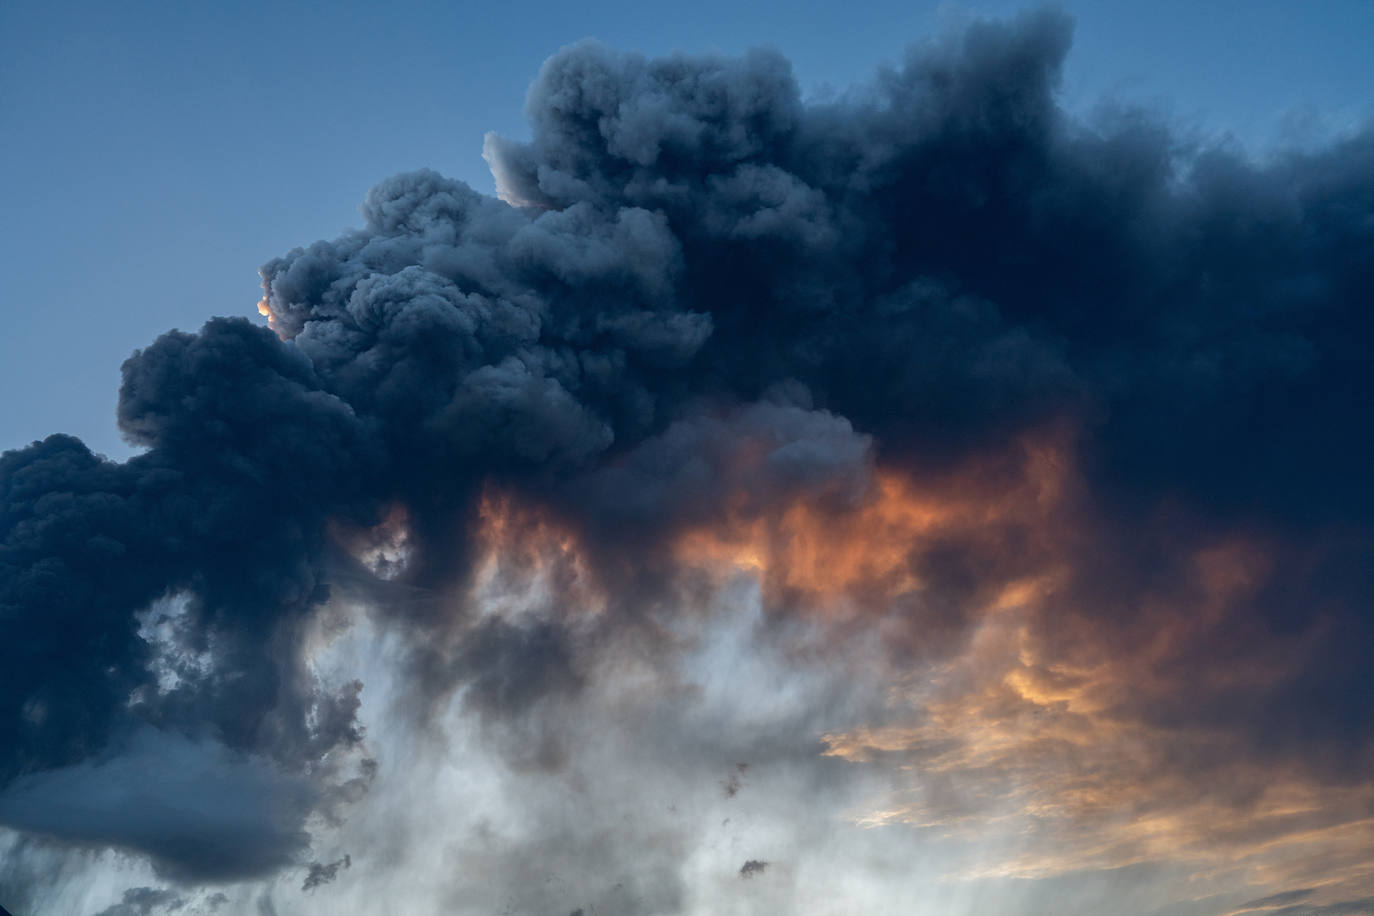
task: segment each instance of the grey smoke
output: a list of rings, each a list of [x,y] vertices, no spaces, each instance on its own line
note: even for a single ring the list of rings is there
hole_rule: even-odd
[[[101,459],[72,437],[54,436],[0,459],[0,823],[74,846],[127,849],[186,881],[266,876],[308,861],[307,817],[365,789],[358,711],[366,684],[323,681],[309,665],[310,637],[333,597],[368,595],[380,625],[406,645],[397,655],[421,719],[457,692],[491,724],[546,748],[532,759],[557,768],[557,701],[587,689],[617,633],[632,631],[645,655],[676,651],[657,617],[684,585],[666,547],[683,527],[764,515],[804,494],[836,513],[864,498],[876,465],[936,475],[972,457],[1001,456],[1024,432],[1069,426],[1095,562],[1064,586],[1105,630],[1128,632],[1142,605],[1184,582],[1189,548],[1232,526],[1262,532],[1282,555],[1248,626],[1185,649],[1177,675],[1186,703],[1143,695],[1121,715],[1228,731],[1246,751],[1356,780],[1370,757],[1371,624],[1374,428],[1367,359],[1374,269],[1374,132],[1261,163],[1229,151],[1191,148],[1155,118],[1129,111],[1111,124],[1077,122],[1055,97],[1073,26],[1062,14],[1043,11],[924,46],[843,101],[804,104],[788,63],[777,54],[649,59],[584,42],[546,62],[529,94],[530,142],[489,137],[485,151],[503,201],[426,170],[390,178],[367,195],[361,228],[273,259],[261,269],[274,330],[227,318],[162,336],[125,362],[117,417],[126,438],[147,451],[121,464]],[[613,599],[599,630],[482,620],[454,599],[473,578],[476,508],[487,485],[519,495],[578,533]],[[893,657],[957,645],[973,590],[1016,577],[1038,545],[1012,528],[910,556],[931,592],[894,627]],[[1299,672],[1257,696],[1238,697],[1199,676],[1211,652],[1256,653],[1271,633],[1312,635]],[[406,510],[410,556],[391,582],[372,577],[339,544],[339,528],[371,529],[398,504]],[[670,912],[682,894],[667,871],[640,892]],[[182,608],[150,639],[145,615],[167,601]],[[139,779],[144,767],[167,775],[160,789]]]

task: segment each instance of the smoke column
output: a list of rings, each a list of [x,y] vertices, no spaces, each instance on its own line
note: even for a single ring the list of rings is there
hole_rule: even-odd
[[[388,178],[366,196],[363,228],[289,252],[262,267],[266,323],[231,317],[163,335],[124,363],[117,421],[140,455],[115,464],[62,434],[0,456],[0,889],[16,914],[451,912],[461,914],[1374,914],[1374,486],[1374,388],[1369,379],[1374,252],[1374,131],[1266,159],[1192,143],[1150,113],[1121,109],[1087,122],[1065,114],[1056,95],[1073,25],[1047,11],[933,40],[837,101],[806,103],[781,56],[643,58],[583,42],[548,59],[528,95],[529,143],[487,137],[499,199],[427,170]]]

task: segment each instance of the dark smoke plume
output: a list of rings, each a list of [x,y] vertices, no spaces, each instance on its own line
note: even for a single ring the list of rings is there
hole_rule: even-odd
[[[1189,594],[1188,552],[1239,529],[1271,546],[1274,571],[1236,621],[1179,650],[1172,674],[1189,688],[1163,697],[1147,683],[1116,701],[1119,715],[1177,728],[1218,727],[1248,752],[1301,762],[1334,781],[1362,779],[1371,761],[1374,552],[1374,389],[1369,378],[1374,252],[1374,132],[1266,161],[1189,144],[1147,114],[1126,111],[1092,124],[1068,116],[1055,100],[1072,25],[1057,13],[1035,13],[922,47],[843,101],[807,104],[781,56],[643,58],[581,43],[550,58],[528,96],[531,141],[487,140],[500,200],[426,170],[393,177],[368,193],[363,228],[288,253],[261,268],[271,329],[232,317],[164,335],[124,363],[119,428],[144,453],[116,464],[61,434],[0,457],[0,823],[71,845],[136,851],[179,880],[231,880],[308,862],[307,818],[366,786],[359,682],[326,683],[308,664],[309,638],[334,596],[367,595],[386,631],[400,635],[419,716],[457,689],[493,726],[545,716],[590,681],[613,632],[635,632],[648,653],[672,651],[658,627],[667,595],[692,586],[669,548],[684,530],[760,522],[801,498],[838,517],[871,498],[877,469],[941,481],[976,463],[979,487],[1014,491],[1027,475],[1018,444],[1054,432],[1081,478],[1066,529],[1045,535],[1017,522],[914,550],[905,563],[930,586],[921,603],[889,612],[894,665],[958,644],[973,599],[1061,549],[1089,558],[1060,585],[1073,610],[1043,622],[1043,638],[1070,654],[1083,640],[1126,645],[1158,622],[1141,609]],[[473,580],[480,505],[494,488],[582,539],[609,603],[599,628],[484,619],[451,597]],[[1264,658],[1273,637],[1302,637],[1306,652],[1256,696],[1208,679],[1209,660]],[[404,517],[404,559],[370,570],[349,550],[349,532],[377,532]],[[139,808],[140,768],[177,762],[206,774]],[[780,587],[767,593],[778,616],[806,594]],[[310,865],[307,889],[336,878],[335,863]],[[148,910],[130,896],[110,913]]]

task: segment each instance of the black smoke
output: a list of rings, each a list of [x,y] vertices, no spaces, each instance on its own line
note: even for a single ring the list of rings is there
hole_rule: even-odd
[[[483,622],[441,600],[471,576],[476,505],[488,485],[516,493],[585,535],[616,600],[607,626],[638,626],[674,573],[663,548],[674,531],[816,495],[836,512],[862,499],[875,465],[935,474],[1040,429],[1069,426],[1103,560],[1072,586],[1098,608],[1092,626],[1129,628],[1133,595],[1169,591],[1178,548],[1234,527],[1261,531],[1291,557],[1253,612],[1276,633],[1321,632],[1311,657],[1257,705],[1226,694],[1139,713],[1232,726],[1254,747],[1281,754],[1369,754],[1374,533],[1374,390],[1368,375],[1374,260],[1374,134],[1367,129],[1316,151],[1257,160],[1230,149],[1192,146],[1151,115],[1127,110],[1091,123],[1067,115],[1055,98],[1073,27],[1063,15],[1039,12],[925,45],[841,102],[805,103],[787,62],[775,53],[648,60],[585,42],[546,62],[529,96],[530,142],[489,138],[486,151],[502,200],[425,170],[388,179],[366,197],[363,228],[288,253],[261,268],[272,330],[238,319],[213,319],[197,333],[169,332],[125,362],[117,416],[126,440],[146,450],[121,465],[59,435],[0,457],[0,822],[71,844],[135,850],[171,876],[219,881],[305,862],[307,813],[354,772],[338,761],[363,752],[355,715],[365,684],[321,682],[308,664],[308,634],[333,597],[369,574],[341,547],[338,528],[369,529],[404,507],[410,556],[387,588],[430,597],[381,607],[386,625],[410,636],[417,691],[438,696],[462,683],[483,715],[520,717],[547,694],[579,691],[598,640],[580,643],[560,625]],[[221,761],[236,786],[261,778],[292,801],[227,833],[194,804],[173,809],[181,828],[81,803],[83,789],[159,745]],[[950,581],[977,567],[952,543],[938,566]],[[69,815],[40,803],[59,791]]]

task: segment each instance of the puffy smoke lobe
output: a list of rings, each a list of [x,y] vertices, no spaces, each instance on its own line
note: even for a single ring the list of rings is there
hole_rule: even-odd
[[[302,824],[317,800],[314,788],[306,779],[282,771],[261,760],[233,758],[220,748],[143,730],[108,758],[23,776],[11,785],[0,805],[0,818],[13,827],[81,846],[129,848],[145,852],[168,874],[188,880],[226,880],[289,865],[308,842]]]
[[[1217,734],[1217,743],[1167,745],[1156,771],[1194,774],[1203,796],[1222,784],[1235,754],[1273,762],[1315,784],[1358,787],[1369,771],[1374,518],[1367,295],[1374,286],[1374,133],[1263,163],[1223,150],[1193,148],[1143,112],[1087,123],[1066,116],[1054,98],[1072,27],[1062,15],[1040,12],[926,45],[842,102],[804,104],[788,63],[776,54],[648,60],[581,43],[549,59],[529,95],[530,142],[486,141],[501,200],[424,170],[383,181],[363,203],[364,228],[288,253],[261,268],[271,330],[230,318],[163,336],[125,362],[117,417],[127,439],[147,451],[119,465],[60,435],[0,457],[0,780],[0,823],[69,844],[133,850],[182,881],[266,875],[308,861],[310,812],[333,818],[375,775],[356,716],[365,685],[324,675],[311,659],[353,600],[393,637],[407,711],[422,724],[460,694],[513,765],[556,771],[567,764],[567,706],[632,653],[672,666],[682,620],[704,588],[702,556],[763,570],[764,633],[785,643],[791,614],[834,627],[843,646],[878,644],[876,669],[905,684],[934,664],[968,695],[929,698],[916,724],[826,737],[829,755],[862,762],[886,754],[942,775],[930,802],[952,823],[1005,799],[927,730],[949,720],[1003,727],[1019,706],[1096,691],[1097,705],[1062,722],[1080,737],[1110,718],[1115,733]],[[483,607],[482,543],[504,535],[515,570],[551,582],[512,618]],[[1024,615],[1016,682],[979,666],[1011,609]],[[858,557],[822,539],[828,559],[808,568],[811,530],[893,535]],[[163,787],[132,786],[134,769],[183,759],[200,761]],[[311,864],[304,886],[323,894],[347,858]],[[686,892],[668,877],[644,894],[679,912]],[[737,873],[761,889],[782,871],[751,857]],[[520,543],[548,543],[563,565],[518,555]],[[1015,754],[1002,763],[1023,767],[1087,765]],[[500,498],[510,500],[501,530],[483,524]],[[843,592],[843,610],[817,614],[826,592]],[[147,911],[135,896],[110,911]],[[213,804],[189,797],[219,785]]]

